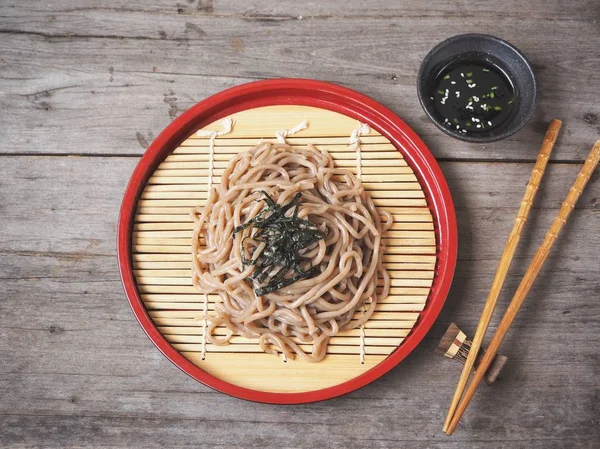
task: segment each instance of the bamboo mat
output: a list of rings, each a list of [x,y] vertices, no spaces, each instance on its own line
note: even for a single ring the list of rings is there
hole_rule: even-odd
[[[138,202],[133,235],[133,260],[138,289],[150,316],[163,336],[190,361],[214,376],[242,387],[271,392],[305,392],[333,386],[356,377],[381,362],[400,345],[415,325],[426,304],[434,276],[436,263],[436,241],[432,217],[420,184],[401,154],[386,138],[374,130],[360,137],[360,160],[363,183],[377,206],[390,212],[394,218],[393,226],[383,236],[386,249],[384,263],[391,276],[391,295],[377,304],[375,313],[364,327],[364,334],[358,329],[343,332],[331,339],[326,358],[317,364],[284,359],[261,352],[256,340],[233,336],[229,346],[205,345],[206,353],[202,359],[203,297],[191,284],[191,236],[193,224],[189,214],[191,208],[206,202],[209,171],[210,142],[208,137],[190,136],[163,161],[150,178]],[[337,164],[357,174],[357,154],[348,144],[352,132],[359,124],[352,118],[323,109],[300,106],[271,106],[239,112],[230,117],[236,122],[231,133],[215,138],[214,145],[213,184],[218,184],[230,158],[238,152],[250,149],[260,139],[275,141],[276,131],[292,128],[305,119],[309,127],[287,138],[288,144],[298,148],[310,143],[331,153]],[[221,131],[221,120],[203,128],[212,131]],[[208,310],[213,311],[218,295],[209,295]],[[364,364],[360,357],[361,347],[364,351]]]

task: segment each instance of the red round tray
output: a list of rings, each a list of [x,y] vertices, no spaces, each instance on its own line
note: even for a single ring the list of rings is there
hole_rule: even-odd
[[[239,398],[261,402],[283,404],[305,403],[328,399],[351,392],[377,379],[402,361],[422,340],[440,313],[450,287],[456,263],[457,251],[457,227],[454,207],[447,183],[437,162],[424,143],[411,128],[391,111],[368,97],[352,90],[322,81],[298,79],[277,79],[249,83],[226,90],[210,97],[192,107],[176,119],[152,142],[135,169],[126,190],[119,217],[117,249],[120,272],[126,294],[136,318],[154,344],[169,360],[186,373],[209,387]],[[133,270],[132,247],[132,233],[137,201],[148,179],[160,163],[177,147],[195,131],[219,119],[243,110],[271,105],[297,105],[318,107],[347,115],[369,125],[386,137],[401,153],[413,170],[423,189],[434,220],[437,248],[437,260],[436,273],[427,303],[412,331],[395,351],[379,364],[356,378],[325,389],[300,393],[272,393],[247,389],[221,380],[205,372],[188,360],[168,343],[149,316],[138,292]]]

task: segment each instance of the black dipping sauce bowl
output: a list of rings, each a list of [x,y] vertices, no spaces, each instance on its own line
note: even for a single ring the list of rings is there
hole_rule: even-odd
[[[464,34],[452,37],[442,42],[432,49],[422,62],[418,75],[417,88],[419,100],[425,112],[437,127],[445,133],[460,140],[475,143],[485,143],[501,140],[517,132],[529,121],[535,111],[536,93],[536,82],[534,73],[530,64],[523,54],[508,42],[493,36],[481,34]],[[439,113],[431,98],[438,82],[440,74],[449,65],[461,63],[480,63],[494,66],[502,72],[512,85],[515,103],[512,108],[510,116],[499,125],[488,131],[465,134],[443,125],[444,118]]]

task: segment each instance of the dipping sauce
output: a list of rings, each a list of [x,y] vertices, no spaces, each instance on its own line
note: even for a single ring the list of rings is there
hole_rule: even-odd
[[[509,79],[500,69],[490,64],[463,62],[458,62],[450,65],[441,70],[434,84],[435,88],[429,97],[434,103],[437,113],[441,116],[443,125],[457,133],[470,134],[488,133],[503,124],[511,114],[514,102],[514,89]]]

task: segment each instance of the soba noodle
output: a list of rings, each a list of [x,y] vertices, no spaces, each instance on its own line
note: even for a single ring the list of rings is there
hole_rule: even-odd
[[[196,208],[192,213],[195,223],[192,245],[193,263],[193,284],[204,294],[218,294],[221,300],[215,304],[215,315],[208,317],[205,340],[216,345],[228,344],[234,334],[257,339],[264,352],[275,354],[283,353],[286,358],[297,356],[309,362],[317,362],[325,357],[329,339],[340,331],[358,328],[370,318],[378,301],[389,294],[390,278],[383,264],[382,233],[391,226],[392,218],[387,212],[378,211],[357,177],[347,170],[336,167],[330,154],[311,146],[298,150],[282,144],[261,143],[250,151],[239,153],[231,160],[221,179],[221,183],[213,188],[205,206]],[[310,221],[324,236],[300,254],[305,267],[315,267],[313,277],[299,280],[276,291],[259,296],[254,294],[259,282],[248,280],[257,265],[242,265],[242,250],[246,259],[257,260],[265,244],[253,239],[252,226],[234,233],[234,229],[252,220],[265,208],[264,195],[268,194],[279,205],[288,204],[299,191],[302,197],[296,211],[298,217]],[[226,336],[216,335],[215,331],[220,325],[230,329]],[[306,352],[300,345],[311,345],[312,349]]]

